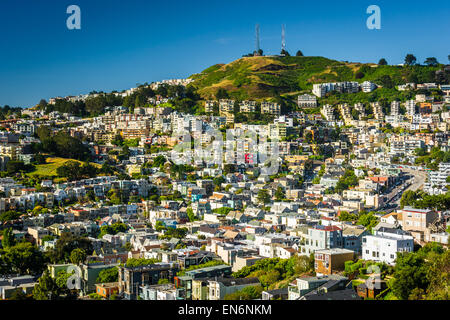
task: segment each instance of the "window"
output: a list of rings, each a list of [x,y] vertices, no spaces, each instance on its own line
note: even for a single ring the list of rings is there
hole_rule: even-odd
[[[366,254],[369,254],[371,252],[368,250],[366,250]]]

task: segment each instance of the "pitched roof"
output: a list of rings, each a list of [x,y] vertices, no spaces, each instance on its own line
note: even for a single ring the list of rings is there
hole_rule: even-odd
[[[379,183],[383,183],[388,181],[388,177],[367,177],[374,182]]]
[[[231,230],[227,230],[224,234],[223,236],[226,238],[230,238],[232,239],[236,238],[239,234],[239,232],[233,231]]]

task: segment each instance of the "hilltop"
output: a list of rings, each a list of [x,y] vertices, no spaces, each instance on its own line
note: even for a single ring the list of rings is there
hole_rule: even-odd
[[[393,85],[400,84],[422,78],[429,81],[431,71],[432,75],[440,67],[416,66],[412,67],[394,66],[383,66],[375,64],[368,64],[337,61],[323,57],[301,57],[291,56],[287,57],[275,56],[260,56],[258,57],[244,57],[227,64],[217,64],[210,67],[198,74],[194,74],[189,78],[194,80],[192,84],[203,99],[214,98],[219,88],[225,89],[231,97],[239,99],[261,99],[273,97],[279,95],[286,96],[293,95],[311,90],[313,83],[348,81],[379,81],[388,74]],[[428,76],[422,76],[428,73]]]
[[[259,56],[255,57],[244,57],[227,64],[217,64],[189,77],[193,81],[187,85],[167,84],[156,86],[146,84],[121,93],[128,93],[124,96],[116,93],[94,93],[72,102],[71,97],[55,100],[52,105],[42,99],[37,108],[48,113],[54,111],[81,116],[97,116],[104,113],[109,106],[124,106],[132,110],[136,107],[154,106],[156,97],[167,99],[162,105],[171,107],[178,111],[197,114],[204,113],[204,100],[229,97],[240,101],[248,99],[260,101],[265,100],[273,100],[279,103],[284,111],[295,110],[298,94],[311,93],[314,83],[350,81],[371,81],[376,83],[380,88],[370,93],[361,92],[353,94],[332,92],[319,99],[319,104],[329,104],[383,101],[387,102],[395,100],[405,101],[412,98],[412,93],[408,91],[399,92],[395,89],[396,85],[408,83],[426,83],[435,82],[439,84],[450,83],[450,66],[439,65],[435,66],[414,65],[410,66],[394,66],[366,63],[337,61],[323,57],[271,56]]]

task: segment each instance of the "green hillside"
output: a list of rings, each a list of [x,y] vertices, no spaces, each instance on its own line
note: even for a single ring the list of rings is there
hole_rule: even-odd
[[[435,81],[435,71],[442,67],[414,66],[381,66],[374,64],[350,63],[333,60],[322,57],[289,57],[265,56],[263,57],[244,57],[225,65],[219,64],[212,66],[200,73],[190,76],[194,80],[193,85],[202,98],[207,99],[214,98],[219,88],[227,89],[229,96],[240,100],[249,98],[260,99],[274,97],[278,95],[287,96],[297,94],[303,91],[311,91],[313,83],[327,82],[354,81],[362,82],[366,80],[375,81],[382,85],[391,87],[395,85],[410,82],[426,82]]]

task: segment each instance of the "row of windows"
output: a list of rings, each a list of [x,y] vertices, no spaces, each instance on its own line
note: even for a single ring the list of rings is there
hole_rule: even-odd
[[[373,251],[372,253],[372,257],[377,258],[379,258],[379,252],[377,251]],[[370,250],[366,250],[365,254],[366,253],[368,255],[370,255]],[[396,257],[392,254],[390,254],[390,258],[393,259]],[[384,257],[387,255],[384,253],[382,253],[382,256]]]

